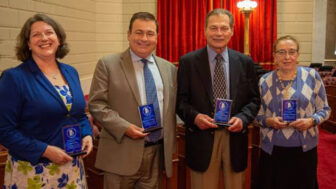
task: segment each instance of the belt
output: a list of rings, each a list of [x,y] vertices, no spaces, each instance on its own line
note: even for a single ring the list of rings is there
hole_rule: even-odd
[[[163,144],[163,139],[161,139],[155,142],[145,141],[145,142],[144,146],[147,147],[160,144]]]

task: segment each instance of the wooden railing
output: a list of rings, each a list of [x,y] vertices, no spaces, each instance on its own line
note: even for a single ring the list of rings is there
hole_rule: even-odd
[[[250,124],[249,129],[249,133],[248,138],[249,136],[248,153],[248,166],[246,172],[246,178],[245,189],[249,189],[256,184],[257,177],[258,173],[258,163],[260,150],[259,145],[259,128]],[[190,189],[190,171],[186,164],[185,157],[185,136],[184,129],[183,125],[177,125],[177,145],[179,162],[178,167],[178,177],[177,182],[178,189]],[[219,186],[218,188],[224,188],[224,183],[222,179],[220,179]]]
[[[332,108],[330,116],[328,120],[321,124],[321,128],[326,130],[327,131],[332,133],[336,133],[336,98],[336,86],[326,86],[327,95],[328,101],[329,106]]]
[[[1,144],[0,147],[0,186],[1,188],[4,182],[3,178],[4,180],[4,177],[5,168],[7,157],[7,151]]]

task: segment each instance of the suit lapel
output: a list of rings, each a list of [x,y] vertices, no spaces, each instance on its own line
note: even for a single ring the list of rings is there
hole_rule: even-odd
[[[237,88],[239,81],[241,71],[240,68],[240,62],[238,59],[237,55],[232,50],[228,49],[229,61],[229,67],[230,73],[234,73],[235,74],[230,74],[230,98],[235,101],[236,96],[238,88]]]
[[[139,105],[141,105],[141,102],[139,89],[137,83],[135,72],[129,49],[128,49],[120,56],[121,60],[120,63],[126,77],[126,79],[128,83],[135,98]]]
[[[153,56],[157,65],[163,84],[163,97],[164,101],[163,108],[163,112],[162,116],[167,115],[167,108],[169,103],[169,76],[170,72],[169,71],[165,69],[165,66],[163,62],[158,59],[154,56]]]
[[[54,98],[65,108],[66,108],[64,104],[64,103],[56,90],[49,80],[47,79],[38,67],[36,63],[31,59],[32,60],[28,60],[28,62],[29,66],[37,81],[38,82],[40,83],[43,88],[45,88],[48,93]]]
[[[198,57],[197,59],[198,61],[194,63],[200,77],[202,81],[202,83],[205,89],[208,96],[208,99],[211,105],[213,106],[213,98],[212,85],[210,69],[209,65],[208,54],[206,48],[204,48],[200,50],[200,52],[197,57]]]

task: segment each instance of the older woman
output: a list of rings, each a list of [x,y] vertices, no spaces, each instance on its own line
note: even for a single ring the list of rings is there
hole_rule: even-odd
[[[330,112],[330,108],[328,104],[325,89],[319,74],[313,69],[306,67],[302,67],[298,66],[299,44],[297,40],[291,36],[285,36],[279,38],[275,43],[273,56],[278,68],[275,70],[262,76],[259,82],[262,102],[260,111],[257,118],[261,126],[260,130],[261,138],[260,179],[262,189],[313,189],[318,187],[317,182],[317,154],[318,130],[317,125],[328,119]],[[290,102],[291,106],[286,107],[286,102]],[[293,108],[291,113],[291,107]]]
[[[26,21],[18,37],[16,51],[17,58],[23,62],[19,66],[4,71],[0,79],[0,142],[8,149],[9,155],[5,170],[5,188],[87,188],[81,156],[71,155],[64,150],[64,145],[69,142],[78,146],[82,143],[82,150],[89,154],[92,148],[92,133],[90,124],[85,114],[85,101],[82,92],[77,71],[71,66],[58,62],[56,58],[63,58],[69,51],[65,40],[66,36],[62,27],[51,18],[43,14],[37,14]],[[78,135],[77,140],[68,139]],[[66,135],[75,133],[79,131],[76,135]]]

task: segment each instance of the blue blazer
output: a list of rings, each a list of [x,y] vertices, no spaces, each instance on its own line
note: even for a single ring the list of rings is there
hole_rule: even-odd
[[[63,101],[54,87],[40,70],[34,60],[30,59],[14,68],[4,71],[0,79],[0,143],[4,145],[14,159],[28,161],[33,164],[50,161],[41,157],[48,145],[52,145],[64,148],[63,143],[62,128],[67,125],[79,123],[81,127],[82,138],[87,135],[92,135],[92,129],[85,113],[85,100],[81,88],[78,73],[73,67],[62,63],[58,63],[61,72],[68,84],[73,98],[72,109],[68,111]]]

